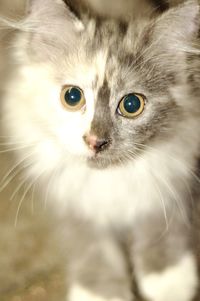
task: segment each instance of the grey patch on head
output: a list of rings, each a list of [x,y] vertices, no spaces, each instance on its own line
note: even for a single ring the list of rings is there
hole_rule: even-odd
[[[99,168],[99,169],[107,167],[111,162],[109,158],[109,148],[111,144],[112,146],[112,137],[113,125],[110,108],[109,106],[110,96],[111,93],[109,88],[107,79],[105,77],[103,85],[100,87],[97,95],[97,99],[95,107],[95,111],[93,119],[91,126],[91,134],[96,135],[98,139],[107,141],[107,146],[101,152],[97,152],[95,157],[89,159],[88,162],[89,166],[93,168]]]
[[[163,47],[155,45],[154,22],[149,25],[144,24],[143,32],[140,28],[139,34],[135,32],[137,25],[133,30],[132,36],[136,36],[136,40],[132,40],[132,51],[126,47],[126,39],[131,38],[126,33],[126,29],[123,33],[123,38],[120,44],[116,47],[119,35],[120,27],[116,22],[101,21],[96,28],[97,32],[92,43],[92,51],[101,46],[109,49],[106,67],[106,76],[107,80],[99,91],[97,100],[95,117],[92,123],[92,130],[98,134],[102,138],[108,138],[101,135],[106,136],[109,128],[109,135],[112,140],[109,149],[101,153],[97,159],[101,159],[101,166],[117,165],[130,160],[135,160],[140,153],[145,151],[148,146],[159,140],[165,141],[169,138],[174,135],[174,128],[182,117],[182,108],[177,105],[176,101],[169,92],[169,88],[174,86],[178,83],[177,78],[177,73],[173,65],[167,66],[169,60],[171,60],[171,55],[165,56],[167,61],[163,61]],[[138,123],[133,119],[128,119],[118,115],[116,110],[120,101],[123,96],[131,92],[137,92],[148,96],[148,101],[153,107],[151,115],[142,123]],[[164,101],[159,100],[160,96]],[[148,102],[145,109],[148,109]],[[143,118],[139,116],[138,119]]]
[[[90,52],[95,53],[98,49],[105,48],[109,51],[107,52],[112,52],[113,48],[115,53],[117,48],[118,49],[119,45],[119,39],[122,43],[127,33],[129,26],[129,22],[123,21],[118,21],[113,19],[109,19],[104,17],[97,17],[96,19],[95,17],[93,36],[88,39],[87,47]]]
[[[124,22],[123,21],[119,22],[119,31],[123,37],[124,36],[127,34],[128,29],[129,25],[128,27],[128,22]]]
[[[91,133],[96,135],[100,139],[110,139],[110,133],[112,126],[112,122],[110,110],[109,106],[110,94],[110,88],[109,88],[107,79],[105,79],[103,84],[100,88],[98,92],[97,99],[95,107],[95,111],[93,120],[91,126]]]
[[[187,63],[188,67],[187,72],[188,75],[187,80],[188,85],[191,89],[191,94],[198,96],[200,93],[200,55],[198,54],[188,54],[187,57]],[[200,42],[199,40],[199,44],[200,46]],[[200,48],[199,46],[199,50],[200,52]]]

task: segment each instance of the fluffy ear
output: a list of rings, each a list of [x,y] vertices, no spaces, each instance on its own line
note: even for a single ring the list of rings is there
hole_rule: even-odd
[[[156,37],[159,42],[158,44],[162,45],[166,49],[176,52],[176,51],[183,50],[187,51],[187,45],[189,48],[193,41],[197,38],[200,27],[200,7],[197,0],[192,0],[186,2],[183,4],[173,8],[168,11],[158,18],[154,26],[153,33],[154,31],[154,37]]]
[[[78,31],[82,29],[83,29],[83,25],[80,19],[80,15],[76,14],[76,10],[78,12],[75,7],[68,5],[68,0],[28,0],[27,3],[27,18],[33,21],[36,20],[39,26],[43,24],[44,26],[48,23],[57,26],[59,23],[62,27],[64,24],[68,25],[69,29],[73,29]]]
[[[84,25],[81,19],[70,6],[67,5],[67,1],[57,0],[29,0],[27,4],[27,15],[23,23],[21,28],[23,32],[28,32],[28,47],[26,47],[28,54],[32,56],[34,59],[43,61],[47,59],[52,59],[58,57],[63,53],[72,49],[77,43],[77,39],[79,39],[80,34],[84,29]]]

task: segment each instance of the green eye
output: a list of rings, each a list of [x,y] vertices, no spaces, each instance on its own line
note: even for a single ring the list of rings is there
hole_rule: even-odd
[[[77,87],[73,86],[64,86],[61,92],[61,101],[65,108],[70,111],[77,111],[81,109],[85,104],[86,103],[84,95],[81,89]]]
[[[138,116],[143,112],[145,104],[145,97],[139,94],[127,94],[120,102],[118,108],[118,113],[123,116],[129,118],[133,118]]]

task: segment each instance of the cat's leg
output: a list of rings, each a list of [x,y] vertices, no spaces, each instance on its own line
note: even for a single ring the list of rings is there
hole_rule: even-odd
[[[191,242],[190,230],[186,224],[181,222],[179,218],[175,217],[168,227],[164,230],[162,221],[157,218],[147,219],[147,221],[137,225],[137,232],[132,255],[135,269],[135,273],[139,289],[142,296],[151,301],[192,301],[196,294],[198,285],[197,265],[195,257],[190,246]]]
[[[87,227],[86,224],[79,226],[76,224],[73,228],[73,238],[71,232],[68,241],[70,245],[68,251],[68,269],[67,273],[68,287],[69,287],[66,301],[133,301],[133,296],[131,290],[131,277],[125,257],[122,251],[111,235],[105,232],[103,233],[94,230],[93,227]]]

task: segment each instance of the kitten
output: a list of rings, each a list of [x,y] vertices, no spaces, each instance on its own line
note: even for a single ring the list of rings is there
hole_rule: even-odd
[[[199,5],[194,1],[190,1],[169,10],[158,16],[150,14],[130,16],[126,19],[101,18],[85,11],[81,13],[72,1],[32,0],[29,4],[29,14],[23,21],[15,25],[19,32],[14,42],[15,48],[12,54],[15,68],[6,90],[3,100],[2,118],[8,142],[19,146],[15,153],[17,160],[32,163],[24,170],[30,187],[38,181],[42,192],[47,193],[49,200],[60,215],[67,215],[65,232],[68,260],[66,264],[69,291],[66,297],[68,301],[122,301],[136,300],[132,289],[132,278],[133,268],[140,295],[152,301],[191,301],[196,294],[198,285],[197,265],[193,248],[194,240],[193,234],[192,213],[199,199],[199,183],[195,174],[198,164],[200,140],[200,93],[199,30]]]

